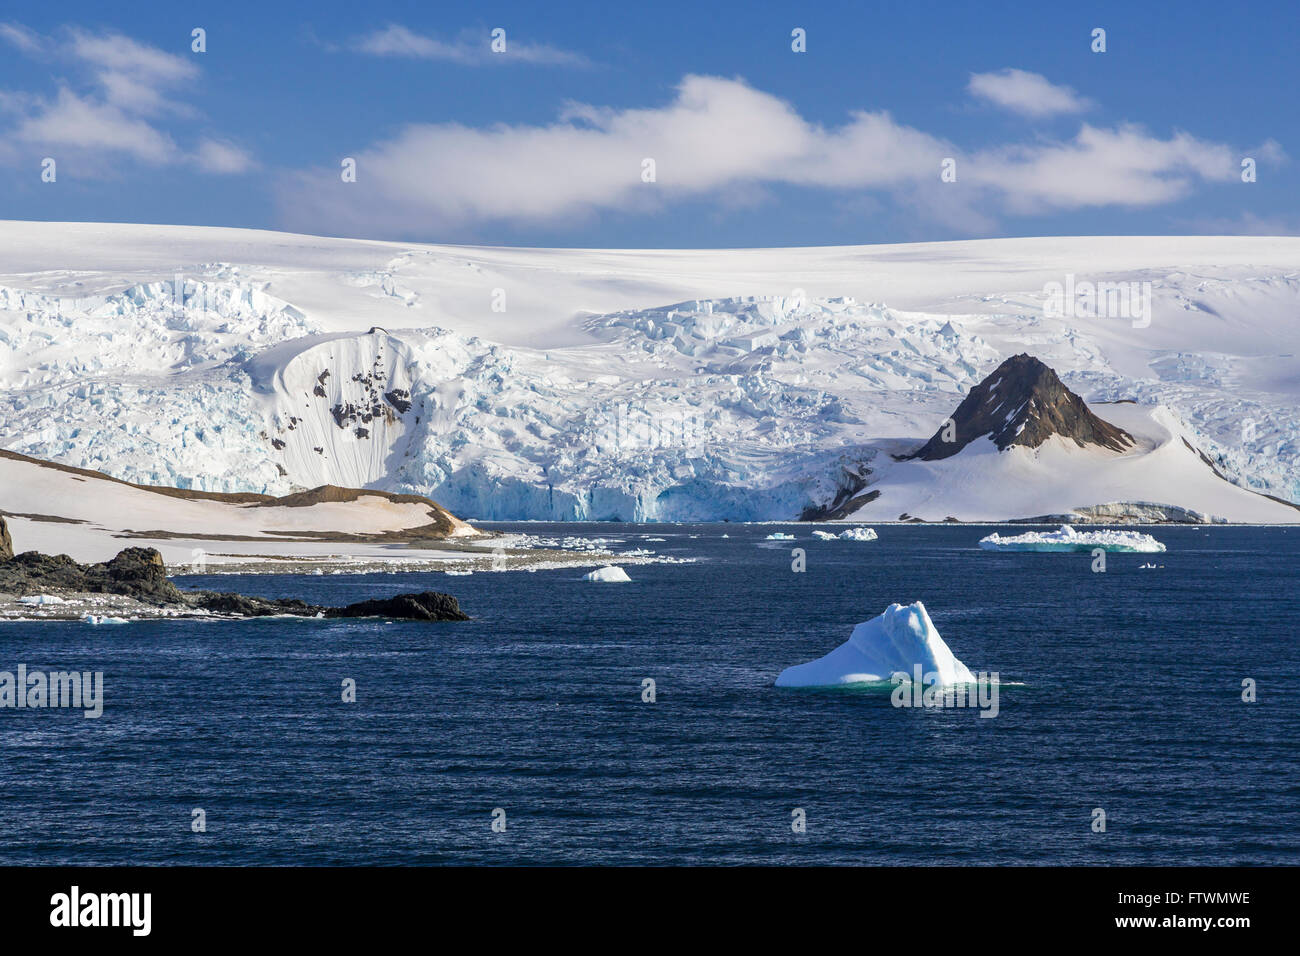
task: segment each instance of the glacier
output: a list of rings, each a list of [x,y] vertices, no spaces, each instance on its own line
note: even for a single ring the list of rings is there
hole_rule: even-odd
[[[0,447],[141,483],[211,491],[282,495],[325,484],[428,495],[462,517],[481,520],[790,521],[850,490],[910,441],[934,431],[964,394],[1007,354],[1031,347],[1087,399],[1166,406],[1217,470],[1239,485],[1290,500],[1300,499],[1300,418],[1292,376],[1273,343],[1300,300],[1300,275],[1253,252],[1221,256],[1230,266],[1126,270],[1153,281],[1157,322],[1141,333],[1096,319],[1049,320],[1031,286],[1003,261],[1044,255],[1040,245],[953,244],[954,255],[990,257],[946,284],[943,298],[914,305],[947,260],[948,244],[868,250],[788,250],[620,254],[553,250],[470,250],[242,234],[236,246],[222,246],[224,230],[181,229],[168,232],[176,266],[157,252],[128,269],[83,262],[109,253],[69,244],[67,271],[0,275]],[[812,272],[816,263],[872,262],[869,270],[837,264],[833,284],[854,291],[876,287],[913,307],[804,292],[670,299],[672,291],[772,287],[752,262]],[[509,314],[494,315],[468,297],[498,285],[523,288]],[[702,264],[664,276],[655,263],[693,256]],[[232,247],[250,258],[237,264],[212,254]],[[1130,253],[1135,263],[1150,260],[1147,246]]]
[[[821,658],[785,669],[776,679],[776,687],[828,687],[887,682],[899,673],[910,682],[917,667],[927,680],[933,680],[940,686],[975,683],[975,677],[954,654],[939,634],[922,603],[918,601],[910,605],[892,604],[879,616],[856,625],[847,641]]]

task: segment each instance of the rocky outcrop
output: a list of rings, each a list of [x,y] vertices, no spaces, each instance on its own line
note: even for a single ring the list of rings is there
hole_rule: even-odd
[[[468,616],[461,611],[456,598],[441,592],[423,592],[416,594],[401,594],[392,598],[362,601],[341,608],[325,610],[326,618],[382,617],[409,620],[441,621],[446,620],[469,620]]]
[[[1077,508],[1062,514],[1010,519],[1011,523],[1098,524],[1196,524],[1225,523],[1223,519],[1201,512],[1174,505],[1151,502],[1134,501],[1130,502],[1113,502]]]
[[[184,596],[167,578],[161,555],[155,549],[127,548],[109,562],[83,566],[66,555],[51,556],[35,552],[25,552],[0,563],[0,592],[21,596],[55,590],[64,590],[82,593],[123,595],[152,605],[175,605],[184,603]]]
[[[799,521],[828,521],[844,519],[879,496],[879,491],[863,491],[867,484],[871,471],[864,463],[854,468],[842,466],[837,482],[836,496],[828,503],[806,506],[800,514]]]
[[[51,556],[32,551],[0,558],[0,593],[19,597],[58,591],[82,594],[111,594],[124,596],[154,607],[244,617],[262,617],[276,615],[335,618],[385,617],[394,619],[432,621],[468,620],[454,597],[435,591],[360,602],[341,607],[313,605],[297,599],[269,599],[213,591],[182,592],[169,581],[160,552],[149,548],[127,548],[109,562],[84,566],[66,555]]]
[[[0,516],[0,561],[6,561],[14,556],[12,541],[9,530],[3,516]]]
[[[988,436],[1001,452],[1015,445],[1035,449],[1055,434],[1082,447],[1092,445],[1118,452],[1134,446],[1133,436],[1095,415],[1081,398],[1066,387],[1052,369],[1028,354],[1022,353],[1008,359],[970,391],[952,416],[920,450],[902,458],[929,461],[952,457],[977,438]]]
[[[439,592],[424,592],[416,594],[402,594],[391,598],[368,600],[340,607],[310,605],[298,599],[271,600],[232,593],[206,592],[192,592],[183,596],[190,606],[213,613],[244,617],[260,617],[280,615],[333,618],[381,617],[406,620],[441,621],[470,620],[460,609],[455,597]]]

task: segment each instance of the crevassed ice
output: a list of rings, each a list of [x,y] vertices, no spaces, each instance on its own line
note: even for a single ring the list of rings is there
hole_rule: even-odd
[[[455,512],[485,519],[782,520],[836,496],[835,476],[868,466],[877,452],[866,443],[883,435],[928,435],[986,370],[1006,355],[989,338],[1047,354],[1071,385],[1093,397],[1167,403],[1189,422],[1216,466],[1253,487],[1289,497],[1300,495],[1300,424],[1287,400],[1234,387],[1232,356],[1167,353],[1153,359],[1148,377],[1119,376],[1085,330],[1057,327],[1010,305],[996,315],[931,315],[839,298],[754,297],[697,301],[598,316],[585,325],[598,344],[555,350],[512,348],[435,328],[391,329],[391,336],[323,334],[311,317],[217,263],[204,278],[141,284],[109,296],[68,298],[0,287],[0,446],[141,483],[280,494],[329,482],[430,495]],[[388,385],[408,391],[412,411],[386,430],[339,426],[330,412],[342,388],[373,372],[380,359]],[[312,339],[312,351],[290,350],[270,374],[283,373],[274,395],[264,390],[263,363],[289,342]],[[408,298],[409,325],[419,325],[419,300]]]

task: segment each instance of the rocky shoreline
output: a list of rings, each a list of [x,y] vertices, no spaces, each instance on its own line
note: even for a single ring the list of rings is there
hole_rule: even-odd
[[[420,592],[364,601],[340,607],[313,605],[292,597],[273,600],[234,593],[210,591],[181,592],[168,578],[161,554],[152,548],[127,548],[105,563],[82,565],[66,555],[52,556],[33,551],[15,555],[5,521],[0,517],[0,605],[49,596],[53,605],[94,603],[92,596],[115,597],[126,601],[109,602],[116,607],[137,607],[156,616],[212,616],[244,618],[284,615],[318,618],[382,617],[402,620],[451,621],[468,620],[453,596],[438,592]]]

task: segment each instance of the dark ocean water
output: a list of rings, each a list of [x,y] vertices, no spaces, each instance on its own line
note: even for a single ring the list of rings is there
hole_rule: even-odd
[[[1300,529],[1156,528],[1166,555],[1110,555],[1106,574],[1092,573],[1090,555],[982,553],[979,527],[880,527],[877,543],[819,542],[795,525],[796,542],[764,542],[773,526],[527,526],[526,530],[611,536],[699,563],[630,567],[631,585],[588,585],[572,570],[498,574],[183,578],[178,583],[338,604],[382,594],[437,588],[457,595],[473,622],[434,624],[341,621],[147,622],[118,626],[40,623],[0,624],[0,668],[103,670],[106,708],[98,721],[67,711],[0,710],[0,863],[303,864],[1031,863],[1244,864],[1300,862],[1300,709],[1297,705]],[[824,654],[888,604],[920,599],[960,660],[1025,686],[1003,686],[995,720],[971,710],[897,709],[883,695],[774,689],[780,669]],[[791,547],[807,549],[807,572],[791,573]],[[1258,682],[1258,703],[1241,702],[1242,679]],[[356,679],[358,702],[341,702],[343,679]],[[206,811],[207,833],[191,833],[192,809]],[[792,809],[806,811],[807,833],[791,832]],[[657,702],[641,702],[645,677],[657,682]],[[1096,807],[1109,815],[1105,834],[1090,829]],[[493,808],[506,810],[506,832],[491,831]]]

